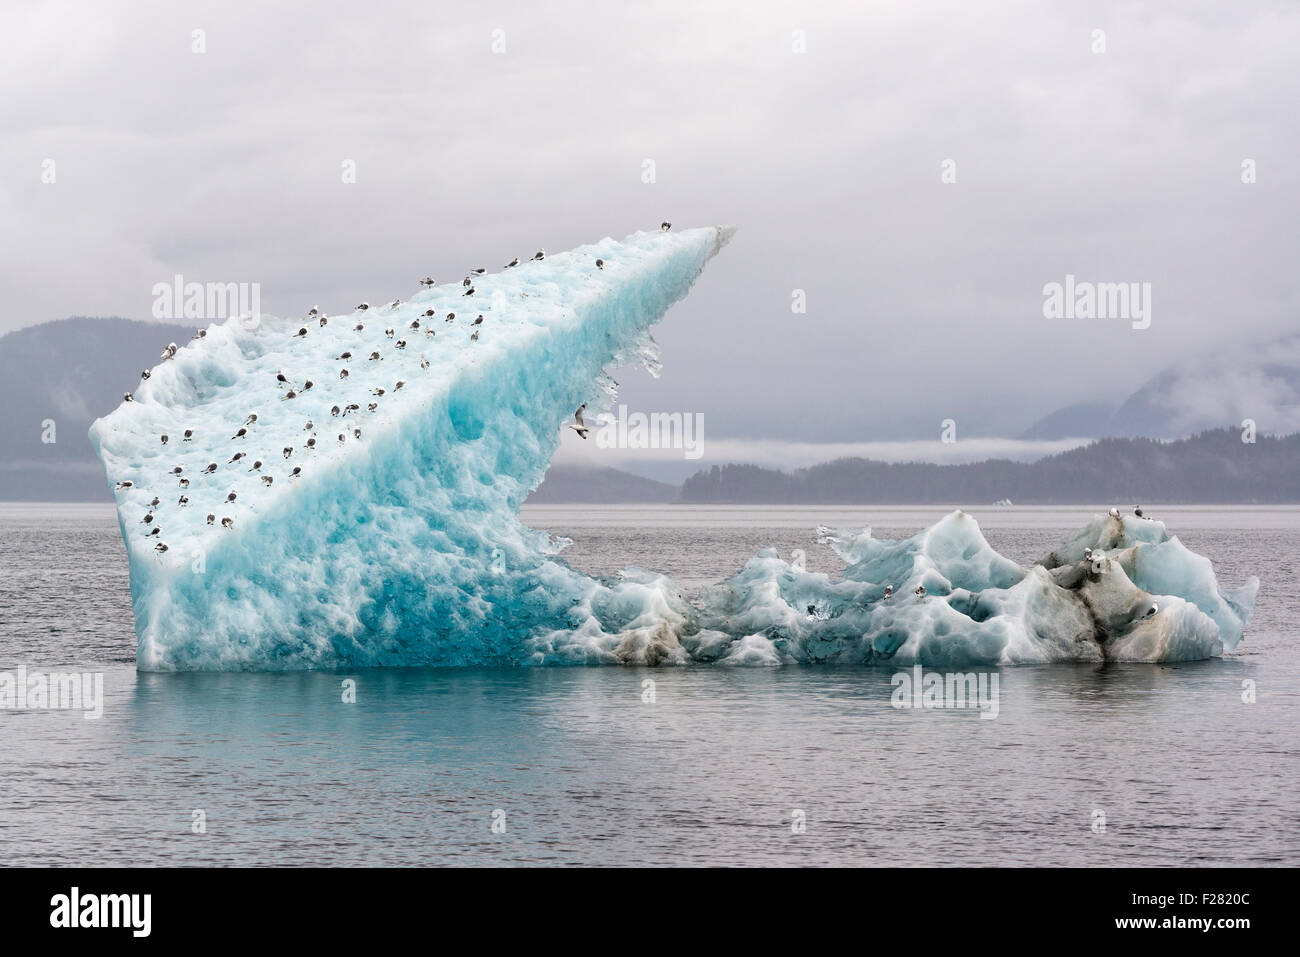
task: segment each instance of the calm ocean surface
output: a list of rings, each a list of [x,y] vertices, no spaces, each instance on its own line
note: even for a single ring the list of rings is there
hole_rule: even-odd
[[[98,721],[67,711],[0,711],[0,860],[8,864],[146,865],[181,864],[1017,865],[1300,864],[1300,588],[1300,508],[1151,508],[1190,548],[1209,556],[1228,587],[1255,573],[1262,581],[1257,612],[1238,651],[1222,660],[1176,665],[1043,666],[1002,669],[999,717],[983,721],[976,710],[895,710],[889,668],[478,669],[215,675],[137,675],[125,556],[111,506],[0,506],[0,669],[103,671],[106,709]],[[816,525],[871,526],[887,538],[909,534],[943,515],[943,509],[538,507],[524,509],[527,523],[573,539],[566,560],[593,575],[639,564],[695,587],[725,578],[759,547],[805,548],[812,569],[835,572],[842,563],[814,540]],[[983,508],[974,510],[993,546],[1023,564],[1047,552],[1097,509]],[[341,681],[356,678],[356,705],[341,704]],[[656,682],[656,702],[641,700],[647,677]],[[1242,702],[1246,681],[1255,682],[1256,702]],[[196,810],[204,813],[206,832],[192,833]]]

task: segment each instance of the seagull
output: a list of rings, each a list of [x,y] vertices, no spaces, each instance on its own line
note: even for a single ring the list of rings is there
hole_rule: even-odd
[[[597,268],[603,270],[604,264],[604,260],[599,258],[595,262]]]
[[[212,462],[204,469],[202,474],[211,474],[216,471],[218,466],[216,462]]]
[[[284,395],[281,400],[290,400],[296,398],[298,394],[296,391],[292,389]]]
[[[147,534],[146,532],[146,537],[153,537],[159,535],[162,529],[158,526],[154,526]]]
[[[346,441],[346,437],[345,433],[339,433],[337,438],[340,445]]]
[[[134,398],[133,394],[129,392],[123,394],[123,402],[133,402]]]
[[[309,420],[305,425],[303,431],[311,431],[314,427],[314,423]]]
[[[359,332],[364,331],[364,324],[359,323],[354,327],[354,331]]]
[[[484,316],[480,313],[473,322],[472,325],[478,326],[482,324],[484,320]]]
[[[398,380],[394,387],[394,391],[399,390],[406,384],[404,380]]]
[[[323,329],[327,324],[327,317],[322,315],[319,319],[319,324]]]
[[[660,227],[662,231],[666,232],[669,231],[672,225],[670,222],[665,221],[662,222]]]
[[[372,402],[368,404],[367,409],[370,413],[376,411],[378,406],[377,402]]]
[[[1090,547],[1086,547],[1084,550],[1084,561],[1090,561],[1093,555],[1093,549]]]
[[[151,376],[151,372],[148,370],[142,370],[141,375],[141,380],[144,381],[148,380]]]
[[[269,475],[261,475],[261,480],[265,486],[270,486],[273,482],[273,477]]]
[[[372,389],[371,394],[377,396],[381,396],[385,394],[385,390],[380,387],[376,387],[378,388]]]
[[[390,327],[385,330],[385,336],[390,339],[394,336],[394,329]]]
[[[288,380],[281,371],[278,371],[276,378],[278,383],[283,384],[287,384]]]
[[[1119,518],[1120,516],[1118,509],[1113,506],[1109,511],[1109,516],[1115,518]]]
[[[340,408],[337,404],[331,408],[331,414],[337,417],[340,413]]]
[[[376,350],[371,353],[369,357],[369,361],[381,360],[380,352]]]
[[[243,428],[241,427],[236,434],[232,436],[232,440],[236,440],[245,437],[247,434],[247,428]]]
[[[516,257],[502,268],[511,268],[516,266],[519,264],[520,260]]]
[[[422,285],[428,287],[435,285],[435,280],[432,278],[427,276],[418,281]]]
[[[409,324],[408,328],[414,331],[419,329],[420,325],[419,320],[415,319]]]
[[[180,475],[183,471],[183,467],[177,466],[171,470],[171,474],[176,475]]]
[[[468,288],[471,284],[471,279],[467,276],[463,281],[463,287]]]
[[[308,317],[313,317],[318,315],[319,311],[318,307],[314,306],[308,311]]]
[[[391,302],[388,307],[390,310],[398,307],[402,304],[402,300],[398,299]]]
[[[206,525],[213,525],[215,521],[215,516],[212,512],[206,515]]]
[[[160,542],[155,545],[155,550],[159,552],[165,552],[168,550],[168,546],[164,542]]]
[[[925,597],[926,593],[926,588],[922,585],[918,585],[914,592],[914,593],[918,599]]]
[[[315,448],[316,442],[315,436],[307,440],[306,447],[308,450],[312,450]],[[299,471],[296,468],[295,472]]]
[[[471,272],[474,275],[482,275],[486,273],[486,269],[481,267],[472,269]]]
[[[160,436],[161,444],[164,445],[168,444],[169,438],[168,434],[163,434]]]
[[[230,464],[237,462],[246,457],[246,454],[243,452],[237,452],[227,463]]]
[[[125,481],[121,482],[117,482],[115,487],[118,491],[126,489],[133,487],[133,482],[129,481]]]
[[[891,597],[893,593],[894,589],[892,584],[886,584],[884,592],[883,599],[887,599]]]
[[[149,504],[149,508],[155,508],[160,504],[160,500],[156,495]],[[125,483],[129,486],[131,483]]]
[[[251,472],[260,470],[263,464],[261,460],[255,460],[252,466],[249,470]]]
[[[183,437],[183,441],[188,442],[192,440],[193,436],[193,429],[188,429],[184,431]]]
[[[539,251],[532,257],[532,261],[540,261],[545,259],[545,253],[544,249],[539,249]]]
[[[348,360],[352,358],[352,354],[351,351],[345,351],[335,358],[338,360]]]
[[[243,424],[246,426],[251,425],[257,422],[258,418],[257,413],[251,413],[245,420]]]
[[[299,477],[301,474],[301,467],[295,467],[292,471],[290,477],[293,478]]]
[[[207,333],[205,329],[200,329],[191,337],[191,341],[201,340],[205,338]]]
[[[287,446],[282,449],[283,456],[286,460],[291,457],[293,449],[291,446]]]
[[[471,341],[478,341],[479,337],[479,331],[474,331],[470,338]]]
[[[432,317],[436,315],[435,309],[430,309],[426,310],[423,314],[424,317]],[[412,328],[416,328],[416,324],[414,321],[412,324]]]
[[[355,438],[359,440],[361,437],[361,429],[359,428],[355,428],[353,433]]]
[[[430,365],[428,358],[421,357],[420,367],[423,369],[428,369]]]
[[[366,301],[361,303],[356,306],[356,311],[367,311],[370,307]]]
[[[408,343],[403,339],[396,342],[396,348],[400,349],[404,349]]]
[[[340,370],[339,379],[345,379],[349,377],[350,373],[348,369],[344,368],[345,369]]]
[[[178,500],[178,506],[184,507],[188,504],[189,500],[187,496],[181,496]]]
[[[1159,609],[1158,602],[1153,601],[1152,605],[1148,612],[1142,617],[1146,618],[1150,618],[1157,614]]]
[[[222,517],[221,524],[223,528],[229,529],[233,527],[233,519],[229,517]]]
[[[314,384],[312,380],[308,379],[303,382],[302,391],[307,391],[313,388]]]
[[[446,317],[445,321],[450,322],[454,321],[455,317],[455,312],[449,312]]]
[[[172,342],[164,349],[159,357],[165,360],[172,359],[176,353],[178,348],[176,344]]]
[[[179,487],[182,489],[188,489],[190,484],[189,479],[185,478],[181,478],[179,482]]]
[[[569,427],[579,434],[581,438],[586,439],[589,429],[585,424],[583,418],[583,412],[587,403],[583,403],[574,413],[575,423],[571,423]]]
[[[305,338],[308,333],[308,329],[304,326],[299,329],[293,338]]]
[[[154,516],[152,512],[150,512],[141,520],[140,524],[149,524],[153,522]]]
[[[471,296],[475,294],[476,290],[472,285],[463,293],[463,296]]]
[[[1143,511],[1141,506],[1134,506],[1133,510],[1136,517],[1140,518],[1144,518]]]
[[[237,499],[237,494],[235,491],[231,491],[226,498],[226,503],[232,503]]]

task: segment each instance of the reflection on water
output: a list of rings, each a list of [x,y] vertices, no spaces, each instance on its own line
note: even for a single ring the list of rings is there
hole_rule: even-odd
[[[123,559],[112,514],[0,515],[0,669],[80,667],[105,671],[105,716],[96,722],[68,712],[0,712],[0,858],[12,864],[586,863],[591,864],[1248,864],[1300,862],[1295,795],[1300,792],[1300,677],[1293,624],[1300,609],[1293,585],[1300,532],[1295,516],[1245,532],[1240,518],[1184,533],[1188,545],[1209,555],[1232,585],[1251,572],[1263,578],[1258,613],[1238,654],[1220,661],[1170,665],[1060,665],[1002,669],[998,718],[982,721],[977,710],[896,710],[889,668],[466,669],[251,675],[137,675]],[[599,527],[556,520],[545,526],[575,539],[567,557],[582,569],[602,573],[637,562],[689,580],[717,581],[759,547],[806,548],[810,564],[835,569],[835,558],[809,546],[817,515],[802,523],[672,525],[612,515]],[[992,544],[1022,562],[1048,550],[1066,526],[987,528]],[[343,679],[356,679],[356,703],[343,703]],[[206,834],[191,833],[195,809],[205,812]],[[1244,681],[1256,682],[1257,702],[1242,702]],[[495,810],[504,811],[505,833],[491,831]],[[804,833],[791,832],[796,810],[807,816]],[[910,530],[902,513],[892,517],[897,534]]]

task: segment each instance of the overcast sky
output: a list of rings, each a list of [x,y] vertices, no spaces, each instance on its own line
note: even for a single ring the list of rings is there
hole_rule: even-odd
[[[149,318],[153,284],[181,273],[187,280],[261,283],[263,310],[282,315],[408,296],[425,273],[454,280],[468,268],[655,226],[738,223],[739,234],[659,329],[664,375],[619,374],[630,408],[704,413],[712,439],[821,442],[932,441],[950,416],[964,435],[1009,435],[1069,401],[1123,397],[1168,364],[1211,353],[1227,339],[1265,340],[1295,328],[1300,8],[1295,2],[997,3],[562,3],[43,3],[8,0],[0,9],[0,332],[75,314]],[[1042,288],[1070,273],[1089,281],[1152,283],[1150,329],[1111,319],[1045,319]],[[807,314],[791,313],[794,289],[806,290]],[[356,160],[356,183],[342,183],[341,163]],[[1241,182],[1245,159],[1255,160],[1257,183]],[[656,183],[641,182],[644,160],[655,161]],[[44,161],[54,160],[55,183],[41,182]],[[941,181],[947,159],[955,161],[956,183]],[[201,28],[207,52],[191,50]]]

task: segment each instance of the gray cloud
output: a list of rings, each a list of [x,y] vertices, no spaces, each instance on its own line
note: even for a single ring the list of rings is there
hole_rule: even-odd
[[[152,284],[171,279],[261,282],[264,309],[281,315],[407,295],[426,271],[447,279],[545,247],[553,250],[659,223],[740,223],[741,233],[660,328],[665,375],[619,374],[633,408],[703,411],[716,438],[827,442],[932,439],[942,418],[957,418],[964,435],[1010,434],[1064,403],[1127,393],[1172,361],[1212,352],[1226,339],[1267,339],[1294,324],[1295,128],[1300,9],[1289,3],[1009,3],[986,9],[954,0],[933,4],[735,5],[301,3],[277,5],[8,3],[0,17],[0,195],[1,331],[71,314],[149,316]],[[1113,320],[1044,320],[1041,288],[1069,273],[1088,280],[1152,282],[1153,326],[1141,333]],[[808,315],[790,313],[794,288],[807,290]],[[1242,185],[1240,163],[1257,160],[1259,183]],[[1107,53],[1089,52],[1091,30],[1106,30]],[[956,160],[957,183],[940,183],[940,161]],[[806,30],[807,54],[791,53],[792,29]],[[41,162],[57,162],[57,184],[40,183]],[[357,161],[357,183],[341,183],[342,160]],[[207,53],[189,51],[195,28],[206,30]],[[657,162],[656,184],[639,179],[645,158]],[[505,30],[506,53],[491,53],[494,29]]]

